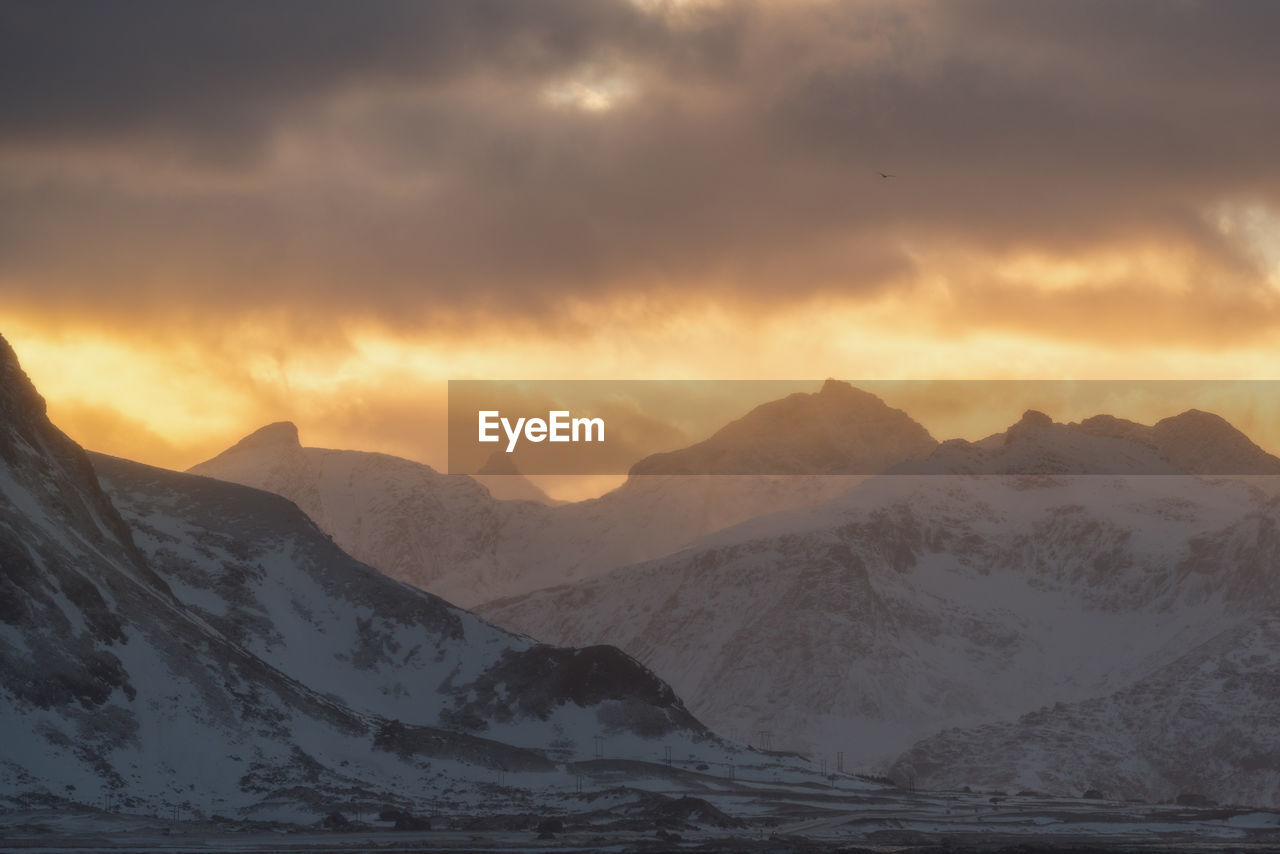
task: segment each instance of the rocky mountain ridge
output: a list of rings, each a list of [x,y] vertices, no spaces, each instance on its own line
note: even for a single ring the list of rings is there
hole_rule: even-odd
[[[595,735],[608,736],[615,751],[654,752],[653,738],[718,763],[735,750],[712,737],[665,684],[625,654],[611,648],[555,649],[502,630],[433,596],[387,578],[344,553],[291,502],[260,490],[86,453],[53,426],[9,345],[0,338],[0,716],[0,801],[97,802],[109,798],[151,811],[168,808],[312,820],[336,799],[367,798],[402,804],[422,804],[448,790],[474,793],[490,783],[496,770],[559,780],[567,774],[563,762],[590,756]]]

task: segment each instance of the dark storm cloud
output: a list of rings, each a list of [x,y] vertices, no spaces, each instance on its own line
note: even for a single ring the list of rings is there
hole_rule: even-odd
[[[1280,73],[1280,57],[1262,34],[1280,27],[1280,5],[1259,3],[960,2],[930,4],[928,25],[904,24],[892,50],[870,62],[830,63],[795,76],[772,124],[793,152],[806,152],[833,167],[849,158],[881,163],[920,181],[884,209],[886,215],[953,227],[962,211],[970,212],[973,235],[997,241],[1092,241],[1143,230],[1201,239],[1195,207],[1234,194],[1259,193],[1275,198],[1278,173],[1269,150],[1280,124],[1280,92],[1266,82]]]
[[[660,36],[658,23],[624,3],[498,0],[459,2],[284,0],[278,2],[129,0],[109,3],[33,0],[0,5],[0,112],[4,137],[40,140],[77,140],[146,134],[172,135],[176,144],[216,150],[253,145],[293,108],[352,83],[430,82],[439,85],[479,67],[506,74],[544,74],[589,59],[599,51],[638,47]]]
[[[1257,257],[1217,229],[1207,214],[1223,202],[1262,203],[1279,210],[1280,58],[1269,37],[1280,30],[1280,4],[1261,2],[872,2],[704,6],[664,15],[619,2],[365,4],[8,4],[0,8],[0,157],[1,277],[32,300],[53,294],[120,307],[189,303],[234,312],[309,298],[317,306],[414,321],[468,308],[539,315],[566,296],[690,289],[768,299],[821,291],[860,293],[912,287],[922,248],[990,252],[1020,250],[1071,255],[1151,244],[1184,248],[1219,301],[1241,294],[1234,317],[1273,322]],[[40,181],[22,177],[24,159],[52,150],[88,162],[107,153],[138,157],[130,180],[45,168]],[[546,85],[571,79],[615,92],[613,109],[592,112],[547,102]],[[151,173],[149,156],[183,173],[169,183]],[[271,149],[281,138],[294,141],[294,161]],[[332,107],[344,96],[357,105],[339,116]]]

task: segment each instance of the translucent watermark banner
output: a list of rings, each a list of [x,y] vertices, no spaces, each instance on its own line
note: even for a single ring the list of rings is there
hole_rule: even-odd
[[[1280,475],[1280,381],[1160,380],[1117,381],[827,380],[562,381],[456,380],[448,382],[448,470],[454,474],[599,475],[1143,474]]]

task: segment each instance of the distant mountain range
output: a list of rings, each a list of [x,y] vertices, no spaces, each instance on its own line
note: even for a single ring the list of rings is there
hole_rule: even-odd
[[[959,439],[943,442],[927,456],[906,461],[885,469],[890,474],[1143,474],[1280,475],[1280,459],[1264,451],[1220,416],[1193,409],[1148,426],[1107,415],[1097,415],[1077,424],[1055,424],[1047,414],[1031,410],[1007,430],[974,443]]]
[[[835,380],[828,380],[818,393],[796,393],[779,400],[762,404],[701,442],[680,450],[649,456],[632,466],[631,475],[727,475],[750,474],[794,475],[875,474],[927,455],[939,445],[926,429],[901,410],[891,408],[874,395]]]
[[[267,425],[189,472],[267,489],[295,502],[345,550],[388,574],[467,607],[597,575],[621,566],[670,555],[708,534],[771,513],[811,506],[841,494],[865,478],[848,472],[907,474],[1047,473],[1068,474],[1280,473],[1280,460],[1265,452],[1221,418],[1192,410],[1149,427],[1102,415],[1077,424],[1056,424],[1040,412],[1029,412],[1008,430],[979,441],[950,440],[940,444],[907,414],[848,384],[829,379],[818,393],[793,395],[758,407],[696,446],[640,460],[625,485],[597,499],[562,505],[503,500],[473,477],[443,475],[428,466],[383,454],[302,447],[293,423]],[[535,487],[497,459],[495,479],[509,482],[508,495]],[[777,471],[777,475],[734,475],[734,471]]]
[[[212,459],[191,468],[190,472],[270,490],[295,502],[345,550],[388,574],[468,607],[493,599],[593,575],[623,565],[668,554],[710,532],[776,510],[810,505],[844,491],[861,478],[823,477],[637,477],[602,498],[554,507],[535,502],[498,500],[476,478],[442,474],[425,465],[383,454],[302,447],[295,426],[287,422],[264,427]]]
[[[1070,792],[1098,789],[1123,798],[1164,799],[1188,792],[1222,801],[1280,804],[1280,767],[1268,760],[1280,746],[1280,728],[1264,712],[1275,701],[1273,626],[1280,600],[1280,508],[1274,478],[1198,478],[1195,474],[1273,475],[1280,463],[1217,415],[1192,410],[1149,427],[1103,415],[1066,426],[1032,410],[1007,430],[978,442],[948,441],[821,504],[755,519],[706,537],[676,554],[565,585],[484,604],[478,610],[503,625],[562,643],[615,642],[666,675],[701,717],[728,733],[771,733],[774,743],[845,756],[915,785]]]
[[[382,455],[303,448],[292,425],[269,427],[193,471],[273,490],[295,501],[343,547],[391,575],[458,599],[493,621],[543,640],[572,645],[615,643],[669,680],[699,719],[744,739],[832,755],[919,786],[1025,789],[1067,794],[1095,788],[1113,796],[1160,800],[1190,793],[1215,800],[1280,805],[1280,729],[1272,721],[1280,531],[1275,482],[1280,463],[1217,415],[1192,410],[1147,426],[1104,415],[1067,425],[1031,410],[1007,430],[976,442],[935,441],[915,420],[866,393],[832,380],[819,391],[765,404],[695,446],[639,461],[625,485],[599,499],[560,506],[497,499],[473,480]],[[748,470],[809,473],[789,476],[702,474]],[[826,474],[873,470],[885,476]]]

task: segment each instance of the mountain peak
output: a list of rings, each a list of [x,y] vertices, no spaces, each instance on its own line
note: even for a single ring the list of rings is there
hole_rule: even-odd
[[[4,336],[0,334],[0,413],[7,421],[41,419],[46,415],[46,406],[44,398],[39,394],[22,368],[15,351]]]
[[[1177,415],[1166,418],[1156,423],[1157,427],[1161,424],[1188,426],[1218,430],[1227,429],[1238,432],[1226,419],[1214,413],[1194,408],[1191,408]]]
[[[76,531],[75,541],[99,554],[120,558],[135,576],[165,594],[167,587],[142,563],[130,531],[102,489],[94,469],[83,449],[48,420],[45,402],[23,370],[14,349],[0,335],[0,469],[6,473],[0,484],[0,531],[19,532],[21,545],[16,550],[0,541],[0,602],[15,602],[20,592],[50,605],[49,591],[80,584],[76,560],[54,560],[45,556],[61,551],[61,534],[46,540],[48,531]],[[105,638],[116,636],[113,619],[96,611],[87,618]],[[26,609],[26,618],[41,611]]]
[[[832,378],[827,378],[819,392],[820,395],[837,395],[860,391],[850,384],[846,382]]]
[[[231,451],[273,447],[301,447],[298,429],[292,421],[279,421],[264,426],[243,438],[232,447]]]
[[[1177,415],[1160,420],[1149,431],[1150,440],[1164,456],[1185,470],[1195,473],[1218,474],[1280,474],[1280,460],[1260,448],[1245,434],[1219,415],[1196,409],[1189,409]]]
[[[1022,426],[1046,428],[1052,426],[1054,422],[1050,416],[1038,410],[1032,409],[1028,409],[1023,414],[1018,424]]]
[[[1003,435],[1003,443],[1007,444],[1025,441],[1039,442],[1044,441],[1044,431],[1049,430],[1055,426],[1053,419],[1044,412],[1028,408],[1017,422],[1009,427]]]
[[[632,475],[748,474],[875,474],[903,461],[927,455],[937,444],[926,429],[901,410],[891,408],[875,395],[838,380],[828,379],[817,393],[798,392],[758,406],[699,443],[677,451],[651,455],[632,467]]]
[[[1041,411],[1029,409],[1007,430],[978,441],[953,440],[944,443],[927,458],[897,466],[895,473],[912,474],[962,473],[967,474],[1169,474],[1240,475],[1280,474],[1280,460],[1258,447],[1247,436],[1219,415],[1192,409],[1149,426],[1106,414],[1092,416],[1078,423],[1058,424]]]
[[[831,378],[827,378],[818,393],[811,395],[791,395],[789,399],[795,399],[812,401],[851,407],[863,406],[886,410],[891,409],[876,395],[859,388],[847,382]]]

